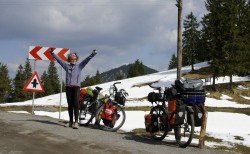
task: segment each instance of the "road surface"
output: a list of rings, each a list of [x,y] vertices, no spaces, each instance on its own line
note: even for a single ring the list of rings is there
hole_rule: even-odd
[[[100,130],[94,125],[87,127],[82,126],[78,129],[66,128],[64,126],[64,122],[54,118],[38,116],[30,114],[12,113],[0,111],[0,153],[3,154],[65,154],[73,153],[82,154],[152,154],[164,154],[168,153],[175,154],[222,154],[227,152],[207,148],[203,149],[199,149],[196,145],[192,145],[184,149],[179,147],[173,142],[158,141],[158,142],[146,137],[134,135],[132,133],[118,132],[108,132]]]

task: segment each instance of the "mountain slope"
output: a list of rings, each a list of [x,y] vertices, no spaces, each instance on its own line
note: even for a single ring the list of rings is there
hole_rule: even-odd
[[[128,71],[129,69],[132,65],[133,64],[129,64],[127,65],[123,65],[117,68],[112,69],[108,71],[104,72],[99,75],[101,75],[101,79],[103,83],[112,81],[116,80],[117,73],[118,74],[122,74],[126,79],[128,75]],[[145,75],[148,74],[150,74],[158,72],[158,71],[155,70],[144,65]]]

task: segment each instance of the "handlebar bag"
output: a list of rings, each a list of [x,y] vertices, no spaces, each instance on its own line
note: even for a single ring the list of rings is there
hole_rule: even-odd
[[[159,93],[151,92],[148,94],[148,101],[152,103],[153,102],[159,101],[160,99]]]
[[[124,107],[126,99],[122,94],[121,92],[117,92],[115,95],[115,101],[119,104],[123,105]]]

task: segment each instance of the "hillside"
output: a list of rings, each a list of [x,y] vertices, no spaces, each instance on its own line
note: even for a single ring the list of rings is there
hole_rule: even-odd
[[[116,80],[116,77],[118,73],[123,74],[123,75],[126,79],[128,75],[128,71],[129,69],[132,65],[133,64],[129,64],[127,65],[123,65],[117,68],[112,69],[108,71],[104,72],[99,75],[101,75],[101,79],[103,83],[104,83]],[[155,70],[144,65],[145,75],[154,73],[159,72]]]

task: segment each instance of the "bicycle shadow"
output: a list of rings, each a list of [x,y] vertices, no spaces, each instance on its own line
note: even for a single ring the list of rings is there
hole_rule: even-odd
[[[126,135],[124,137],[124,139],[128,140],[132,140],[137,142],[146,143],[144,144],[160,145],[167,145],[173,147],[179,147],[176,142],[172,141],[157,141],[153,139],[152,139],[150,135],[147,135],[143,134],[145,135],[139,134],[139,135],[132,132],[128,133],[127,132],[122,134]]]
[[[163,145],[171,147],[180,148],[176,141],[168,140],[170,141],[165,140],[159,141],[152,139],[153,138],[149,135],[143,134],[144,135],[140,134],[136,134],[132,132],[126,133],[128,132],[123,132],[125,133],[121,133],[126,136],[124,137],[123,138],[127,140],[132,140],[138,142],[144,143],[146,144],[159,145]],[[198,146],[194,144],[191,143],[188,147],[198,148]]]

